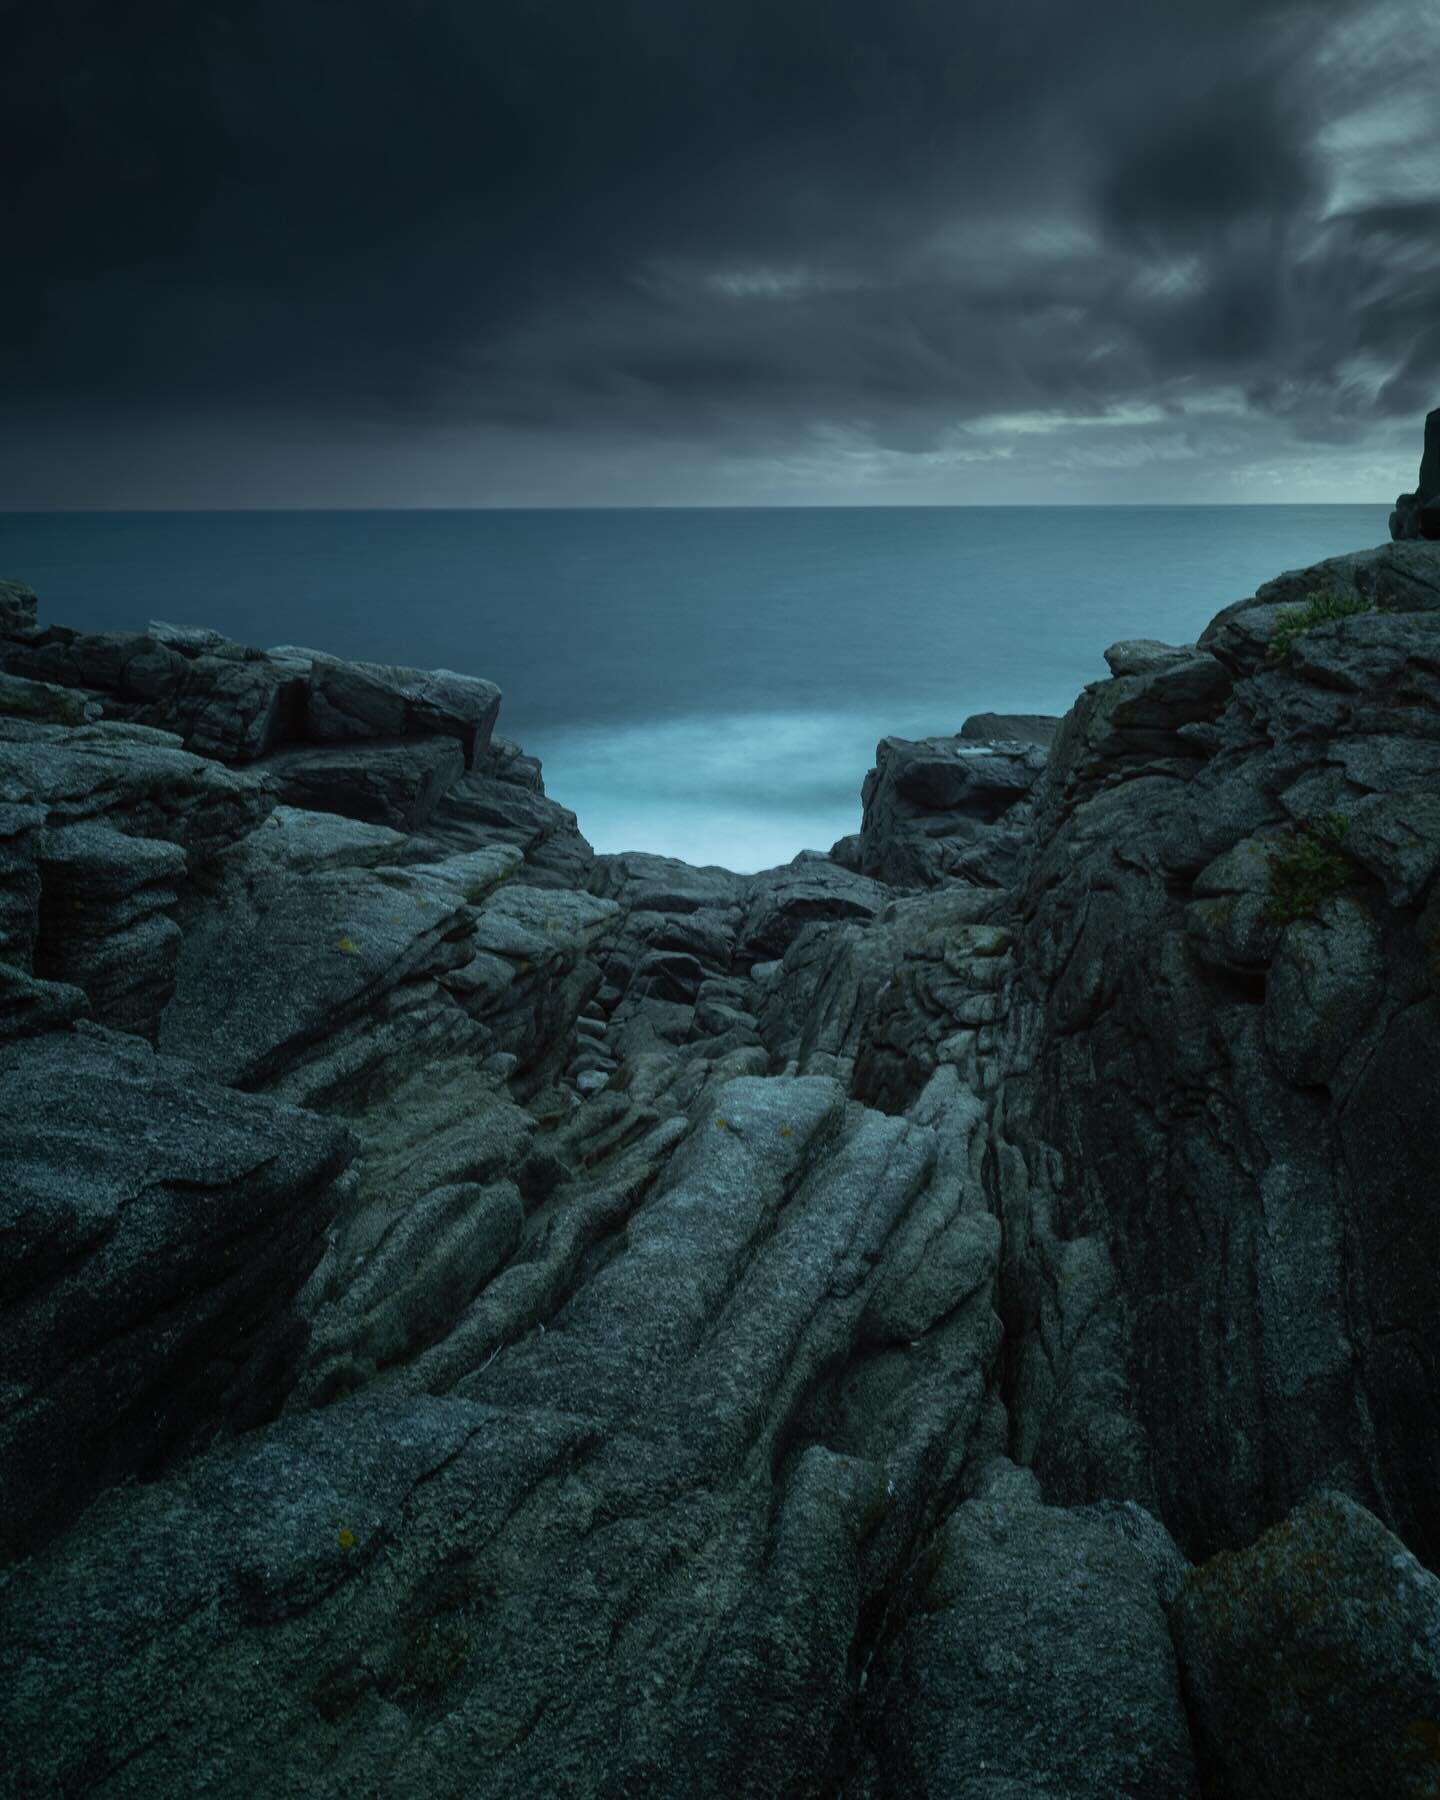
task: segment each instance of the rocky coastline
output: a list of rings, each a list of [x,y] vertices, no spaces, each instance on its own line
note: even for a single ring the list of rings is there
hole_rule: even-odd
[[[1063,720],[980,715],[951,738],[880,743],[857,836],[748,877],[641,853],[597,856],[520,747],[496,733],[500,692],[476,677],[357,664],[294,646],[259,652],[189,625],[86,636],[43,621],[23,583],[0,585],[0,1794],[130,1796],[953,1796],[966,1800],[1433,1798],[1440,1781],[1440,545],[1402,503],[1387,544],[1283,575],[1221,611],[1193,645],[1122,643]]]

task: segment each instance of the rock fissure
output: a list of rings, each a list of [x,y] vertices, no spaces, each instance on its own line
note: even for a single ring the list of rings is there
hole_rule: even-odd
[[[24,1125],[0,1151],[0,1349],[0,1707],[16,1791],[128,1796],[279,1793],[880,1795],[1421,1798],[1428,1772],[1411,1748],[1440,1682],[1440,1346],[1437,927],[1440,551],[1402,501],[1394,543],[1284,575],[1219,614],[1194,647],[1125,642],[1063,721],[979,715],[951,738],[881,741],[856,836],[752,877],[637,853],[598,857],[518,746],[494,734],[500,694],[488,681],[238,645],[176,625],[94,637],[39,625],[28,589],[0,592],[0,1111]],[[1349,860],[1344,884],[1317,853],[1287,922],[1271,918],[1274,859],[1322,819]],[[1317,590],[1342,602],[1304,631],[1283,617]]]

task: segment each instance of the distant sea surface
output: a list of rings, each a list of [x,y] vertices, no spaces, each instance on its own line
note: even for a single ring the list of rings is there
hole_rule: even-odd
[[[859,829],[859,791],[879,737],[951,734],[976,710],[1063,713],[1085,683],[1107,674],[1101,651],[1122,637],[1192,641],[1216,611],[1283,571],[1387,540],[1388,504],[1337,506],[759,509],[751,510],[0,514],[0,573],[28,581],[41,596],[41,620],[89,629],[139,629],[151,618],[211,626],[252,645],[303,644],[349,658],[453,669],[495,680],[504,693],[498,730],[543,760],[547,791],[574,812],[597,850],[646,849],[747,872]]]

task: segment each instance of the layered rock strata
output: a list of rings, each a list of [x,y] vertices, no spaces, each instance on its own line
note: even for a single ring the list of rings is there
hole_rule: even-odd
[[[0,1508],[0,1706],[7,1792],[117,1795],[950,1795],[972,1800],[1433,1795],[1440,1762],[1440,1372],[1435,1363],[1440,814],[1440,546],[1405,540],[1286,575],[1221,613],[1193,646],[1127,641],[1063,721],[978,714],[955,737],[880,744],[856,837],[753,876],[636,853],[596,856],[518,746],[493,734],[499,694],[485,681],[241,647],[187,626],[89,637],[40,624],[28,589],[0,583]],[[1315,591],[1347,604],[1296,618]]]

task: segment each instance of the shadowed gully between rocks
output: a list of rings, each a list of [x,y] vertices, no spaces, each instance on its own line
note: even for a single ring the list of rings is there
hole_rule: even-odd
[[[500,693],[482,679],[242,646],[191,625],[89,635],[44,622],[28,587],[0,582],[0,1542],[0,1793],[117,1796],[956,1796],[960,1800],[1431,1799],[1440,1792],[1440,1232],[1440,888],[1440,544],[1427,526],[1440,411],[1388,544],[1283,575],[1221,611],[1193,645],[1123,642],[1063,720],[979,714],[950,737],[879,744],[858,835],[752,876],[637,852],[598,857],[520,747],[495,733]]]

